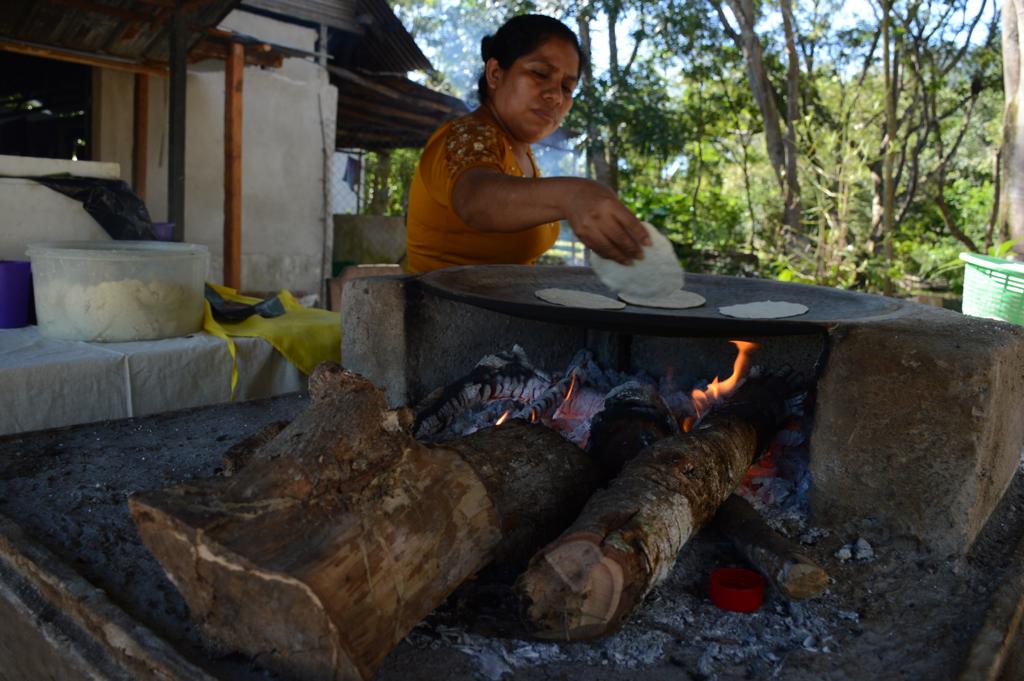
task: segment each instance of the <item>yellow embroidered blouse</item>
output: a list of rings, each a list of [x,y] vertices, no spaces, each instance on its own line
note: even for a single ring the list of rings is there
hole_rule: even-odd
[[[482,107],[467,115],[446,123],[431,136],[421,156],[410,190],[407,223],[407,254],[406,269],[411,272],[425,272],[451,266],[475,264],[531,264],[557,241],[559,222],[547,223],[516,233],[483,232],[467,225],[456,215],[451,206],[451,195],[456,182],[466,170],[476,167],[492,167],[507,175],[522,176],[509,139],[488,110]],[[533,154],[528,152],[535,177],[540,176]]]

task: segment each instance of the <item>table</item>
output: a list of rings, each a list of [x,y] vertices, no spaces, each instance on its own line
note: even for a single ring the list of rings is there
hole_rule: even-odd
[[[0,435],[152,414],[231,401],[231,358],[225,341],[203,332],[183,337],[151,341],[99,343],[54,340],[42,336],[35,325],[23,328],[0,330]],[[236,337],[238,380],[233,399],[243,401],[304,390],[306,377],[266,341],[259,338]]]

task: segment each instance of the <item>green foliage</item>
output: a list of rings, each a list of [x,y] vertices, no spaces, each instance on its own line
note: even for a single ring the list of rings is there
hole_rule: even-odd
[[[371,152],[366,155],[363,160],[364,175],[362,204],[364,213],[374,213],[393,216],[401,216],[406,214],[408,202],[408,193],[420,154],[421,149],[398,149],[390,151],[390,162],[381,175],[377,153]],[[374,200],[376,192],[383,192],[386,201]],[[384,203],[380,210],[370,211],[370,207]]]
[[[620,196],[631,209],[669,235],[688,269],[761,275],[782,280],[882,291],[891,281],[902,294],[929,287],[956,290],[963,275],[956,256],[968,246],[948,229],[935,197],[942,195],[954,227],[979,248],[1005,253],[1007,245],[992,245],[993,153],[1000,143],[1002,107],[1001,55],[991,9],[976,24],[972,20],[980,5],[962,0],[893,0],[892,54],[898,62],[897,134],[894,141],[895,207],[890,260],[878,216],[885,134],[885,98],[878,19],[872,12],[839,25],[838,17],[848,15],[845,0],[819,0],[794,7],[797,47],[800,58],[798,117],[793,122],[803,218],[797,228],[784,224],[781,183],[765,149],[765,119],[753,93],[745,54],[731,34],[739,29],[727,3],[676,0],[584,0],[566,5],[543,0],[505,4],[489,0],[402,0],[398,11],[439,69],[431,82],[472,100],[480,70],[479,39],[517,11],[528,9],[549,13],[573,26],[588,20],[597,61],[593,80],[581,86],[565,127],[576,132],[578,153],[603,154],[616,172]],[[777,5],[752,2],[772,98],[787,127],[787,57]],[[410,175],[415,156],[395,156],[389,211],[401,208],[399,185]],[[617,71],[607,65],[609,16],[618,16]]]

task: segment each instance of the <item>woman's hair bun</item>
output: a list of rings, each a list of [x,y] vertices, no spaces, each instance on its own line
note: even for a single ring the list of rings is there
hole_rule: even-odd
[[[486,35],[481,40],[481,55],[484,62],[485,62],[492,57],[492,52],[494,40],[494,35]]]

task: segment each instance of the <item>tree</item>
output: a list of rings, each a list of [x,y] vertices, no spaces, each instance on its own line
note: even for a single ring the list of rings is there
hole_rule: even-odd
[[[1021,106],[1024,101],[1024,83],[1021,79],[1021,62],[1024,19],[1024,0],[1002,0],[1002,47],[1005,106],[1003,114],[1003,139],[1000,154],[1000,172],[998,212],[998,224],[1003,235],[1017,240],[1013,250],[1024,258],[1024,111]]]

